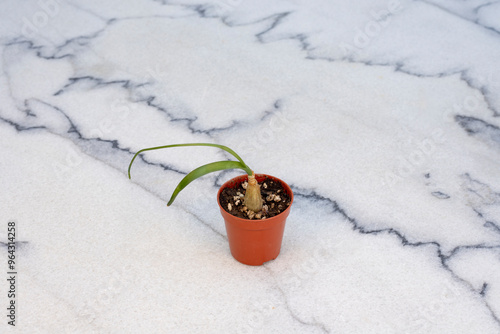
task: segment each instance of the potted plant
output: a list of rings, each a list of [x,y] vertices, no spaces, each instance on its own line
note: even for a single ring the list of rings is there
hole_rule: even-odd
[[[208,143],[188,143],[161,146],[142,149],[135,154],[128,167],[128,175],[131,179],[130,169],[134,161],[139,154],[148,151],[175,147],[196,146],[206,146],[219,148],[229,153],[237,159],[237,161],[231,160],[219,161],[200,166],[189,173],[182,179],[173,192],[167,206],[171,205],[177,196],[189,183],[202,176],[212,172],[230,169],[241,169],[247,173],[232,179],[223,184],[217,193],[217,201],[225,223],[231,253],[236,260],[247,265],[261,265],[265,262],[275,259],[279,255],[286,219],[289,213],[293,199],[293,194],[290,186],[278,178],[264,174],[255,174],[233,150],[226,146]]]

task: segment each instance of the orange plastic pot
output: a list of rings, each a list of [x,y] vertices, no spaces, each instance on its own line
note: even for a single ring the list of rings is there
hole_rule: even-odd
[[[217,194],[217,201],[222,215],[224,219],[231,253],[236,260],[247,265],[258,266],[268,261],[273,260],[279,255],[280,251],[285,227],[286,219],[288,217],[293,201],[293,194],[291,189],[288,184],[275,177],[263,174],[256,174],[255,177],[259,183],[268,178],[280,183],[291,199],[291,203],[285,211],[273,217],[260,220],[253,220],[240,218],[232,215],[223,208],[220,203],[220,195],[223,189],[237,187],[248,179],[248,175],[243,175],[233,178],[222,185]]]

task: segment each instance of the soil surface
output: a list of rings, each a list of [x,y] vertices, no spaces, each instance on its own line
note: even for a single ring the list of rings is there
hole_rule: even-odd
[[[275,216],[287,209],[291,201],[289,196],[286,192],[281,184],[269,178],[267,178],[259,183],[263,202],[263,209],[257,213],[247,209],[243,202],[247,181],[234,188],[226,188],[221,192],[219,200],[222,207],[228,212],[236,217],[248,219],[263,219]]]

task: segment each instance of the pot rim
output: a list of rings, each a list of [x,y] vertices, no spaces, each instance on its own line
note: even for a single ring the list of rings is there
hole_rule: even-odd
[[[260,174],[255,174],[256,179],[260,182],[259,179],[270,178],[276,181],[281,183],[290,198],[290,204],[284,211],[277,215],[272,217],[259,220],[255,219],[250,219],[237,217],[233,215],[228,212],[221,206],[220,201],[220,195],[223,189],[228,188],[230,184],[237,185],[242,183],[248,179],[248,175],[244,174],[237,176],[225,182],[219,189],[217,193],[217,202],[222,214],[225,218],[229,218],[235,223],[239,225],[245,226],[245,228],[258,229],[264,229],[272,227],[276,223],[282,220],[287,218],[294,200],[294,196],[290,186],[287,183],[280,179],[271,175],[258,173]]]

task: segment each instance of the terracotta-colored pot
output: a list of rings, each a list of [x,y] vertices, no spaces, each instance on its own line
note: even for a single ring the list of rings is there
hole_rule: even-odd
[[[233,178],[222,185],[217,194],[217,200],[222,215],[224,219],[231,253],[236,260],[247,265],[259,266],[266,262],[274,259],[279,255],[285,226],[286,219],[289,214],[293,200],[293,193],[288,184],[275,177],[263,174],[256,174],[255,177],[260,184],[266,177],[282,184],[284,189],[291,199],[291,203],[285,211],[273,217],[260,220],[254,220],[240,218],[232,215],[223,208],[220,203],[220,195],[223,189],[236,187],[248,180],[248,175],[243,175]]]

